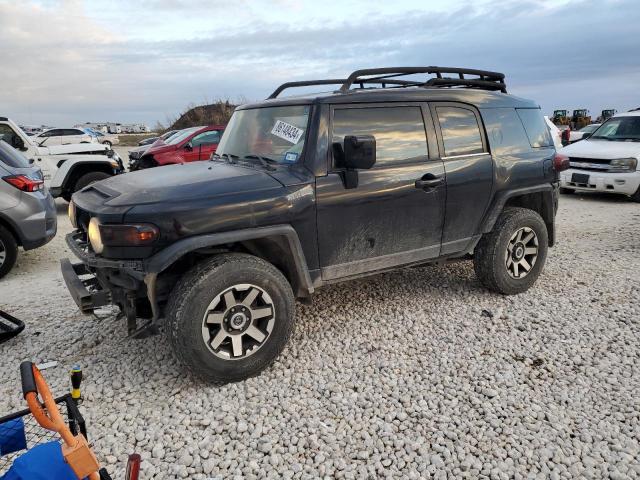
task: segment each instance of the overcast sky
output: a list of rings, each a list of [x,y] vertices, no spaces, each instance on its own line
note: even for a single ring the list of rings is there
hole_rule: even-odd
[[[291,80],[343,76],[355,69],[379,66],[461,66],[505,72],[510,93],[536,100],[547,114],[555,108],[589,108],[595,117],[603,108],[627,109],[640,106],[640,0],[488,0],[484,1],[268,0],[254,0],[24,1],[0,1],[0,61],[2,76],[0,112],[22,123],[63,126],[86,121],[144,122],[152,126],[178,114],[187,106],[218,98],[257,100],[265,97],[280,83]]]

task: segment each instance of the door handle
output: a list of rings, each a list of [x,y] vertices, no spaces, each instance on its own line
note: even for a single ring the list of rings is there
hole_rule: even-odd
[[[415,181],[415,187],[419,189],[430,190],[438,187],[444,184],[444,178],[433,174],[426,174],[420,179]]]

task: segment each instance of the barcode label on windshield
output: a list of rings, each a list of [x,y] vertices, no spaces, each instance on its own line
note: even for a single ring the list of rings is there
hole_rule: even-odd
[[[278,120],[275,124],[270,133],[289,142],[293,144],[297,144],[304,132],[304,130],[280,120]]]

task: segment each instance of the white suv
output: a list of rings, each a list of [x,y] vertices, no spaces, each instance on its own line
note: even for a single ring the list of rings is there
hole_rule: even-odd
[[[93,136],[81,129],[77,128],[53,128],[55,129],[50,129],[33,136],[32,139],[35,143],[41,146],[65,145],[69,144],[91,143],[96,141]]]
[[[626,195],[636,202],[640,202],[640,173],[638,166],[640,159],[640,109],[612,116],[589,136],[585,139],[559,150],[560,153],[569,157],[571,168],[560,173],[560,193],[572,193],[576,191],[591,191],[617,193]]]

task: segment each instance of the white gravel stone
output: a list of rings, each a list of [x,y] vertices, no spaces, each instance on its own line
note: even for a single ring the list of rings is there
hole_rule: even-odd
[[[469,263],[406,269],[319,290],[312,306],[298,304],[296,333],[278,361],[258,377],[221,387],[206,385],[184,371],[176,362],[162,336],[136,341],[127,339],[125,325],[112,308],[102,309],[99,318],[78,314],[59,273],[59,259],[70,255],[63,238],[70,228],[65,217],[66,203],[58,201],[60,235],[44,248],[21,253],[16,269],[0,283],[0,308],[27,321],[27,329],[15,339],[0,346],[0,415],[23,408],[18,369],[21,360],[57,360],[59,365],[44,372],[56,395],[69,391],[68,372],[73,363],[80,363],[85,374],[82,409],[96,454],[114,478],[123,478],[127,453],[142,453],[144,479],[281,478],[640,478],[640,370],[637,363],[640,358],[640,206],[609,196],[562,196],[557,222],[558,245],[551,249],[543,275],[528,293],[507,298],[481,289]]]

